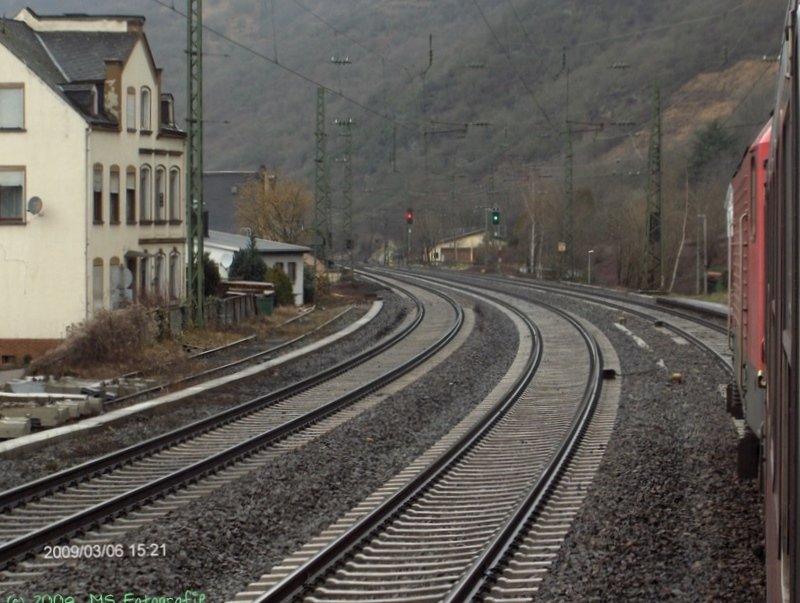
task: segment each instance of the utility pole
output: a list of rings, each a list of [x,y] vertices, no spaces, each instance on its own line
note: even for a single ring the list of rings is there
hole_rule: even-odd
[[[647,288],[651,290],[659,290],[663,288],[662,260],[663,254],[662,223],[662,185],[661,162],[661,115],[660,88],[656,85],[655,94],[655,113],[648,154],[649,176],[647,195],[647,253],[646,260]]]
[[[202,80],[202,0],[187,0],[187,146],[186,169],[186,211],[187,233],[187,299],[195,326],[204,327],[204,282],[203,261],[204,251],[203,238],[204,234],[203,173],[203,103]]]
[[[344,153],[341,159],[344,165],[343,199],[344,213],[344,223],[343,228],[344,232],[345,246],[349,259],[349,265],[352,277],[354,274],[354,249],[355,245],[353,229],[353,210],[352,187],[352,130],[353,120],[350,118],[340,120],[335,120],[334,123],[342,129],[345,140]]]
[[[315,255],[317,259],[321,260],[327,272],[330,253],[333,248],[331,200],[328,166],[326,153],[327,141],[325,118],[325,89],[320,86],[317,90],[316,125],[315,184],[315,231],[317,239],[315,243]]]
[[[562,225],[563,235],[563,239],[568,260],[568,265],[571,277],[574,271],[574,182],[573,165],[574,161],[572,141],[572,123],[567,119],[567,129],[565,177],[565,212]],[[563,273],[559,276],[563,279]]]

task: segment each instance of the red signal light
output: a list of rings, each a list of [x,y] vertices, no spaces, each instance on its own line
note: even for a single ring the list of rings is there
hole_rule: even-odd
[[[414,216],[413,210],[409,208],[406,212],[406,221],[409,225],[413,224]]]

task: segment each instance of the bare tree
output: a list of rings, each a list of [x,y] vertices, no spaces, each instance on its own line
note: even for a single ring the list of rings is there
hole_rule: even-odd
[[[310,215],[312,204],[312,197],[303,184],[295,181],[281,179],[276,175],[270,175],[263,166],[255,177],[240,188],[236,212],[237,220],[240,226],[249,228],[254,236],[289,243],[300,243],[304,236],[304,226]]]

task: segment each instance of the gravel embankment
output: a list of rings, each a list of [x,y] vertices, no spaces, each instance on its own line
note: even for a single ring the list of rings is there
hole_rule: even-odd
[[[151,414],[143,413],[86,435],[48,445],[43,449],[27,452],[22,459],[0,459],[0,490],[4,490],[48,474],[134,444],[206,417],[258,395],[264,395],[328,368],[370,347],[398,325],[406,313],[414,310],[411,303],[388,290],[380,289],[385,306],[380,314],[356,332],[331,345],[313,353],[241,381],[193,397],[190,403],[169,404]],[[208,368],[209,360],[201,360],[198,370]],[[379,289],[368,284],[368,291]],[[308,345],[308,340],[297,345]],[[355,314],[344,319],[352,320]]]
[[[608,311],[568,304],[578,313],[584,314],[605,330],[620,355],[624,382],[617,424],[597,477],[580,514],[535,600],[551,602],[700,602],[717,601],[749,603],[765,600],[765,580],[762,563],[756,556],[763,538],[760,494],[756,482],[740,482],[736,475],[736,433],[716,386],[728,382],[722,369],[690,345],[676,346],[668,336],[643,322],[632,319],[625,325],[649,342],[651,350],[642,350],[610,323]],[[671,381],[671,372],[683,373],[682,384]],[[662,358],[669,372],[655,365]]]
[[[78,562],[57,569],[28,586],[29,593],[40,589],[77,594],[91,592],[121,593],[127,591],[156,595],[191,589],[206,592],[209,601],[220,602],[243,588],[379,486],[449,430],[491,389],[509,366],[518,338],[512,324],[502,314],[486,305],[478,306],[476,327],[470,339],[437,370],[344,425],[242,479],[153,522],[149,527],[123,537],[126,543],[166,543],[167,554],[164,558],[108,559]]]
[[[625,325],[649,342],[650,350],[643,350],[612,324],[621,314],[552,297],[560,305],[588,318],[606,332],[620,355],[624,382],[616,429],[582,511],[535,600],[551,602],[751,602],[765,600],[763,567],[755,554],[762,542],[761,500],[755,482],[739,482],[735,474],[736,434],[717,389],[727,378],[717,365],[689,346],[676,346],[669,336],[641,320],[629,319]],[[125,543],[167,543],[167,556],[162,559],[97,560],[59,568],[29,587],[79,594],[91,590],[109,592],[171,593],[189,588],[207,592],[210,601],[223,601],[299,546],[384,481],[453,425],[491,386],[489,375],[499,376],[510,361],[507,352],[516,336],[508,322],[483,305],[474,337],[437,372],[334,431],[203,500],[198,500],[124,539]],[[684,375],[681,384],[670,380],[671,371]],[[667,371],[656,365],[663,358]]]

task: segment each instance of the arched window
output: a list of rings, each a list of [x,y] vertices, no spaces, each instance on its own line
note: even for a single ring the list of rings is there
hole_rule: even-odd
[[[180,194],[180,172],[178,168],[171,168],[169,176],[169,190],[168,194],[169,218],[172,221],[176,221],[180,220],[181,213]]]
[[[120,224],[120,171],[118,166],[112,166],[110,171],[109,192],[109,222],[112,224]]]
[[[181,288],[181,270],[180,255],[177,250],[173,250],[169,259],[169,296],[171,301],[178,300]]]
[[[134,87],[127,88],[126,101],[126,126],[129,131],[136,131],[136,91]]]
[[[151,107],[152,103],[151,98],[151,90],[147,87],[142,87],[140,94],[140,106],[141,130],[146,131],[151,131]]]
[[[164,221],[166,218],[166,169],[162,166],[158,166],[156,170],[155,183],[155,215],[157,221]]]
[[[103,193],[103,166],[99,163],[95,163],[93,170],[93,222],[96,224],[102,224],[103,222],[102,199]]]
[[[103,273],[103,261],[100,257],[93,260],[92,283],[92,305],[93,311],[98,311],[103,309],[103,296],[104,292]]]
[[[153,281],[153,291],[161,301],[166,297],[167,288],[166,277],[166,257],[164,253],[160,251],[155,257],[155,263]]]
[[[132,166],[127,167],[126,180],[126,222],[129,224],[136,224],[136,169]]]
[[[151,201],[151,192],[152,188],[151,179],[151,168],[147,164],[140,167],[140,178],[139,195],[140,207],[139,214],[141,222],[149,222],[152,220]]]

